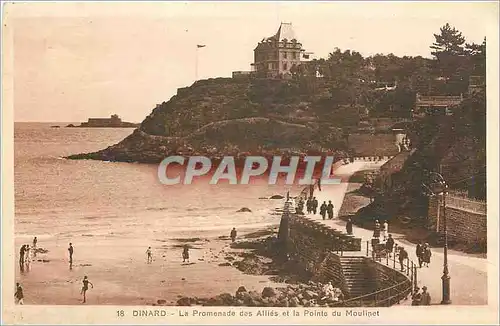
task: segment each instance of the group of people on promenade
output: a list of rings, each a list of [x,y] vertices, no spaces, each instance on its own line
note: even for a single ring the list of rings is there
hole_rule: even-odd
[[[422,286],[422,292],[420,292],[420,288],[416,287],[414,292],[412,296],[412,306],[417,306],[422,305],[427,306],[431,304],[431,297],[429,293],[426,286]]]
[[[429,267],[431,255],[432,255],[429,244],[427,243],[420,242],[416,247],[416,254],[418,261],[420,269],[424,263],[424,266]]]
[[[322,217],[323,220],[329,219],[334,219],[334,206],[330,199],[327,204],[325,200],[319,207],[319,213]],[[316,197],[310,197],[305,201],[306,210],[307,214],[318,214],[318,207],[319,203]],[[297,211],[302,213],[304,208],[304,200],[301,196],[297,205]]]

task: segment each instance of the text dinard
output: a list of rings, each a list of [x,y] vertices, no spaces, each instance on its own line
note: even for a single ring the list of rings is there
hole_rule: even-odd
[[[261,309],[254,311],[243,310],[239,311],[231,309],[221,311],[199,310],[179,310],[176,316],[183,317],[264,317],[314,317],[318,318],[325,317],[380,317],[380,311],[376,310],[373,311],[364,309],[330,310],[322,309],[317,309],[313,310],[309,309],[297,309],[275,310]],[[133,317],[160,317],[176,315],[166,310],[158,309],[146,310],[133,310]]]

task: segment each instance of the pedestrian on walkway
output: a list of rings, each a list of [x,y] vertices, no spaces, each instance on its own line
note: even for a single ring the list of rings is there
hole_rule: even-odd
[[[423,291],[421,297],[421,305],[427,306],[431,304],[431,297],[429,293],[427,292],[427,288],[428,287],[424,286],[422,288]]]
[[[348,235],[352,235],[353,233],[353,224],[351,218],[348,218],[348,220],[346,224],[346,231]]]
[[[320,208],[320,213],[322,217],[323,220],[325,220],[325,218],[327,210],[327,206],[326,201],[324,201]]]
[[[399,246],[399,261],[402,273],[404,270],[404,262],[407,258],[408,260],[408,254],[405,249],[401,246],[400,248]]]
[[[426,267],[429,267],[431,256],[432,255],[431,252],[430,247],[428,243],[425,243],[424,247],[423,248],[423,262],[425,263]]]
[[[375,224],[374,229],[373,237],[378,239],[379,237],[380,239],[380,224],[378,220],[375,220]]]
[[[20,284],[21,283],[16,283],[15,299],[15,303],[21,305],[25,304],[24,303],[23,301],[24,297],[23,290]]]
[[[307,214],[311,214],[312,210],[312,199],[313,198],[309,197],[306,202]]]
[[[318,199],[317,201],[316,197],[313,197],[312,204],[312,208],[313,214],[317,214],[318,204]]]
[[[412,306],[417,306],[421,304],[422,294],[420,292],[420,288],[418,287],[416,287],[414,294],[412,296]]]
[[[389,236],[386,242],[386,249],[388,252],[390,258],[391,256],[391,254],[394,248],[395,243],[391,233]]]
[[[334,206],[331,201],[330,199],[328,206],[327,204],[327,209],[328,219],[333,219],[334,211],[333,213],[334,207]]]
[[[415,251],[418,261],[419,267],[421,268],[422,266],[424,251],[423,245],[421,241],[420,243],[417,244],[416,249],[416,253]]]
[[[388,237],[388,226],[389,228],[388,222],[386,219],[382,225],[382,234],[384,241],[386,241]]]
[[[378,238],[373,238],[371,239],[372,253],[372,258],[375,259],[377,255],[376,255],[378,250],[378,246],[380,242]]]

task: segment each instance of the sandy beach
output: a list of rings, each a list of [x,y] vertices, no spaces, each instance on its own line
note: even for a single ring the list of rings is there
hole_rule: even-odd
[[[73,240],[74,249],[73,268],[69,268],[67,247],[70,239],[61,239],[39,240],[38,247],[49,251],[44,254],[37,254],[29,270],[21,274],[18,267],[16,279],[23,284],[25,296],[25,304],[44,304],[67,305],[81,304],[80,292],[83,278],[86,274],[95,287],[87,293],[87,304],[132,305],[151,305],[160,303],[174,306],[179,298],[185,296],[209,297],[225,292],[234,293],[238,287],[243,285],[249,290],[261,291],[266,286],[276,285],[266,276],[247,275],[232,266],[218,266],[228,262],[225,258],[229,252],[243,251],[229,248],[231,241],[227,238],[229,231],[211,230],[205,231],[171,234],[169,238],[148,241],[143,238],[126,238],[119,236],[102,238],[85,236]],[[238,238],[244,238],[246,234],[263,229],[261,225],[240,228]],[[181,254],[184,243],[190,245],[190,263],[183,263]],[[153,262],[147,265],[146,252],[149,243],[153,251]],[[17,239],[16,245],[17,249],[23,244],[22,239]],[[269,230],[274,225],[270,225],[264,229]],[[20,258],[17,252],[16,261]]]

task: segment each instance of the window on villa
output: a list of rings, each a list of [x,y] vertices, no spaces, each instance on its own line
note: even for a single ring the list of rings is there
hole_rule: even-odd
[[[287,52],[283,52],[283,58],[286,59],[287,57]]]
[[[283,70],[287,70],[288,66],[287,67],[287,63],[283,63]]]

